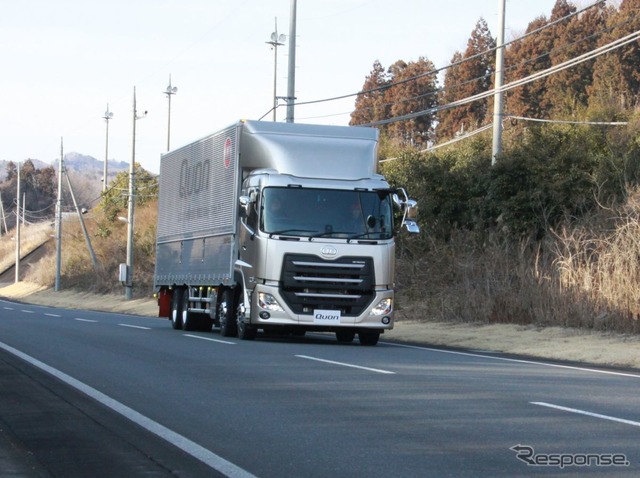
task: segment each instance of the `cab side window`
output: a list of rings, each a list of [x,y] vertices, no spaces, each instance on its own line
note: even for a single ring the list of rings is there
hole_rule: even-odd
[[[258,226],[259,197],[259,196],[255,190],[251,190],[249,194],[252,199],[247,216],[246,221],[247,226],[256,231]]]

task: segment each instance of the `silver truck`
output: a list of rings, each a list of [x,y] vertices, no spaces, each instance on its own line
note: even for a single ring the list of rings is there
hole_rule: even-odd
[[[169,318],[176,330],[209,330],[219,326],[221,335],[250,340],[258,333],[303,335],[308,331],[334,332],[339,342],[351,343],[357,334],[361,345],[376,345],[381,333],[394,327],[394,206],[408,232],[420,232],[415,220],[416,202],[408,198],[403,189],[393,189],[377,171],[378,130],[369,128],[249,121],[241,122],[161,156],[155,280],[160,316]]]

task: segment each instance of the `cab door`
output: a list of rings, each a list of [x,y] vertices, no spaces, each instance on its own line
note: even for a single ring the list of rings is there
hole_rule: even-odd
[[[246,179],[242,192],[242,196],[249,199],[247,206],[241,206],[239,231],[239,254],[240,266],[244,279],[245,287],[251,290],[255,287],[257,276],[261,268],[259,262],[260,258],[259,249],[260,238],[258,234],[258,221],[260,206],[260,199],[259,188],[249,186]]]

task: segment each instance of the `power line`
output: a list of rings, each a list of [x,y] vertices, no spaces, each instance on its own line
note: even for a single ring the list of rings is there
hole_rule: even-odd
[[[486,74],[452,85],[447,85],[433,90],[423,94],[383,104],[360,109],[359,111],[364,112],[377,108],[386,108],[432,96],[441,95],[445,92],[453,91],[469,84],[486,78]],[[525,64],[534,62],[544,57],[561,52],[589,39],[595,37],[612,30],[617,27],[630,23],[633,20],[626,20],[585,36],[572,42],[550,50],[536,57],[527,59],[515,65],[510,66],[503,71],[507,72],[512,71]],[[466,62],[495,51],[497,47],[473,55],[451,64],[443,68],[432,70],[410,78],[405,79],[389,85],[385,85],[358,93],[357,95],[366,94],[395,86],[458,66]],[[524,35],[510,42],[504,44],[505,47],[558,24],[582,13],[587,10],[607,1],[601,0],[594,4],[577,11],[547,24]],[[350,113],[349,112],[335,114],[318,116],[312,118],[319,118],[331,116],[339,116]],[[330,101],[333,99],[328,99],[325,101]],[[308,117],[306,119],[312,119]]]
[[[515,80],[502,86],[500,89],[492,89],[460,100],[454,101],[448,104],[396,117],[363,124],[360,126],[376,126],[410,119],[459,106],[491,96],[498,92],[508,91],[517,87],[524,85],[592,59],[628,44],[640,38],[640,29],[631,34],[616,40],[577,57],[544,70],[539,71],[519,80]]]
[[[450,145],[469,138],[492,128],[492,124],[490,123],[467,133],[459,136],[446,142],[435,145],[433,145],[419,151],[417,152],[420,153],[431,152],[442,147],[448,146]],[[395,157],[380,160],[380,163],[399,159]]]
[[[339,100],[383,90],[404,84],[411,81],[414,81],[423,77],[438,74],[445,70],[462,64],[466,62],[491,53],[497,50],[497,46],[463,59],[441,68],[437,68],[413,77],[407,78],[391,84],[381,86],[367,90],[363,90],[356,93],[352,93],[324,99],[313,100],[302,102],[295,102],[294,106],[301,106]],[[502,47],[506,47],[523,39],[529,36],[551,27],[576,15],[578,15],[589,9],[606,2],[606,0],[598,0],[593,4],[580,10],[559,19],[509,42],[503,44]]]
[[[629,124],[628,122],[609,122],[587,121],[556,120],[525,117],[513,115],[503,115],[504,118],[509,118],[519,120],[534,122],[539,122],[557,124],[592,125],[599,126],[625,126]],[[420,150],[419,153],[427,153],[435,150],[458,142],[469,138],[492,128],[492,124],[490,123],[445,142]],[[380,160],[380,162],[384,162],[395,160],[399,158],[394,157]]]
[[[547,123],[564,124],[587,125],[619,126],[625,126],[629,124],[628,122],[610,122],[588,121],[557,120],[526,117],[519,116],[513,115],[504,115],[505,118],[509,118],[526,121]]]

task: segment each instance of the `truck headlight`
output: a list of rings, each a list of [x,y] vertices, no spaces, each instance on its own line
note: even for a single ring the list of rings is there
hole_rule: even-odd
[[[374,316],[390,314],[392,310],[393,304],[393,300],[390,298],[385,298],[380,301],[375,307],[373,307],[369,315]]]
[[[285,311],[280,305],[273,295],[269,294],[270,293],[259,292],[258,297],[258,304],[260,308],[271,311]]]

